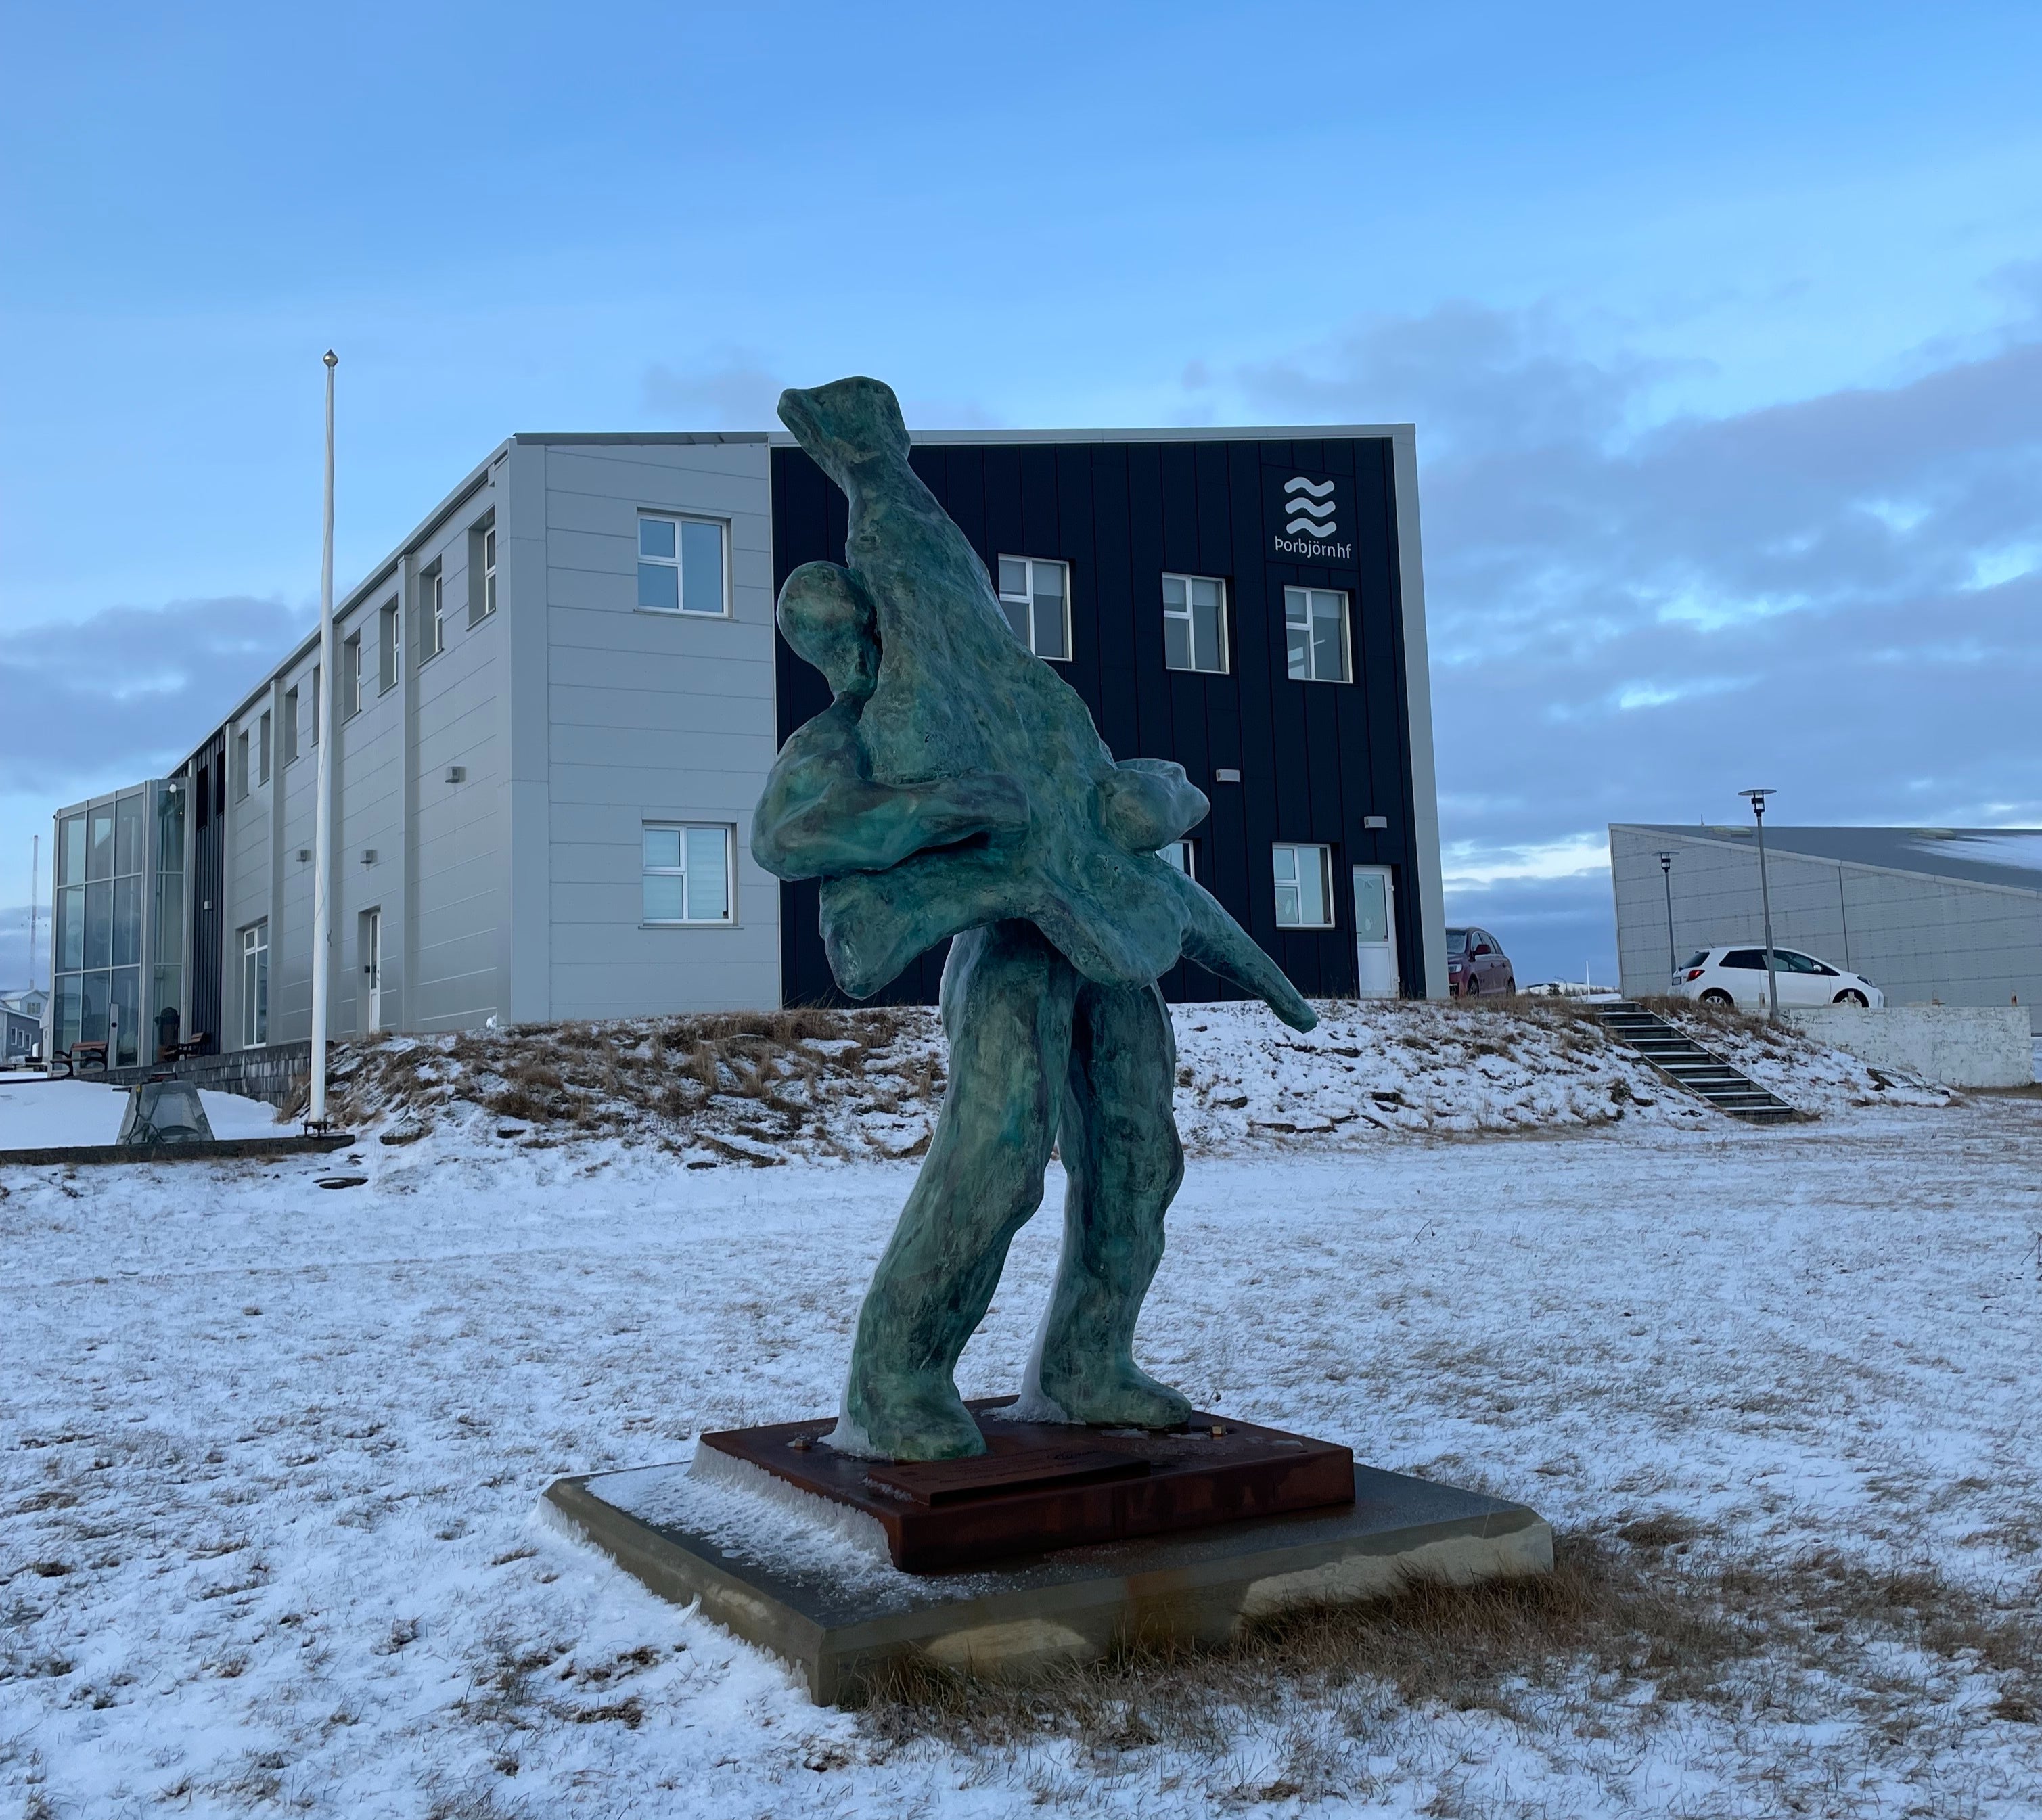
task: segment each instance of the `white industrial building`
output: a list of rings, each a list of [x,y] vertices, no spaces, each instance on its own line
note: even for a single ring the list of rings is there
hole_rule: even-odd
[[[1891,1004],[2026,1008],[2038,1034],[2042,1028],[2042,830],[1773,827],[1764,830],[1775,945],[1809,953],[1873,981]],[[1629,996],[1667,992],[1672,973],[1693,952],[1716,944],[1763,941],[1758,842],[1754,826],[1610,825],[1609,837],[1622,990]]]

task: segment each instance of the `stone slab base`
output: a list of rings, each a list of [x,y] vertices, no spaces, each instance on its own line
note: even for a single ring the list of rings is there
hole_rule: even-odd
[[[357,1142],[353,1135],[343,1133],[316,1136],[299,1135],[148,1144],[67,1146],[0,1150],[0,1165],[30,1166],[142,1164],[170,1161],[271,1158],[327,1153],[346,1148]]]
[[[731,1463],[708,1481],[680,1465],[560,1478],[543,1494],[542,1516],[573,1537],[595,1546],[656,1594],[679,1604],[698,1602],[705,1615],[791,1664],[818,1704],[855,1701],[862,1683],[892,1661],[918,1657],[974,1675],[1011,1676],[1103,1655],[1119,1644],[1218,1644],[1248,1623],[1297,1607],[1380,1597],[1417,1578],[1462,1584],[1550,1571],[1554,1550],[1551,1528],[1529,1508],[1430,1482],[1357,1466],[1353,1505],[1088,1547],[945,1576],[910,1575],[893,1568],[876,1522],[783,1486],[751,1467]]]

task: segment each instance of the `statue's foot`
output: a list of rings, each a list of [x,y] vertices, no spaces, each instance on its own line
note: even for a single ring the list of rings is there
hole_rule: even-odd
[[[1070,1422],[1096,1426],[1169,1429],[1183,1426],[1191,1413],[1191,1404],[1180,1392],[1149,1376],[1130,1361],[1088,1365],[1073,1364],[1053,1372],[1045,1367],[1040,1376],[1040,1390],[1064,1411]]]
[[[846,1414],[861,1429],[864,1448],[874,1457],[897,1461],[927,1461],[973,1457],[987,1452],[986,1443],[977,1422],[946,1378],[903,1375],[876,1385],[856,1387],[847,1399]]]

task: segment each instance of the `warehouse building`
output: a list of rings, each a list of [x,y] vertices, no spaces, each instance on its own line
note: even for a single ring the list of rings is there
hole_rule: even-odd
[[[1889,1004],[2029,1007],[2032,1023],[2042,1004],[2042,830],[1771,827],[1765,834],[1774,942],[1860,973],[1883,989]],[[1627,996],[1666,992],[1671,970],[1695,951],[1721,943],[1763,942],[1758,847],[1754,828],[1612,824],[1609,835],[1622,988]]]
[[[317,637],[285,656],[173,774],[58,812],[53,1038],[58,1048],[113,1034],[116,1061],[147,1060],[172,1039],[235,1050],[309,1034],[315,748],[331,740],[335,1035],[837,1001],[817,935],[815,886],[782,885],[751,858],[749,817],[781,741],[828,699],[824,682],[778,640],[772,609],[780,582],[805,560],[842,558],[847,508],[841,494],[782,434],[516,435],[491,452],[336,609],[332,726],[319,725]],[[1073,683],[1116,755],[1176,758],[1213,801],[1209,819],[1172,851],[1312,995],[1445,994],[1445,965],[1413,431],[1396,427],[940,434],[916,438],[915,465],[982,555],[1015,634]],[[881,999],[931,1001],[941,953],[911,967]],[[1212,977],[1180,966],[1164,984],[1172,999],[1232,996]]]

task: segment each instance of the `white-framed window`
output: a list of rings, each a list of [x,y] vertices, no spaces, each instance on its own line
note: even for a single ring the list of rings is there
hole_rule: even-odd
[[[361,636],[358,631],[347,638],[343,644],[339,712],[343,721],[359,712],[362,705],[363,658]]]
[[[1229,669],[1225,582],[1218,578],[1166,573],[1162,578],[1162,588],[1166,667],[1222,674]]]
[[[243,1047],[266,1043],[269,950],[266,918],[241,931],[241,1016]]]
[[[285,692],[282,705],[282,762],[287,766],[300,756],[300,694],[299,687],[294,686]]]
[[[1196,843],[1191,839],[1181,839],[1167,843],[1158,851],[1158,857],[1191,878],[1197,879]]]
[[[727,526],[718,521],[646,512],[639,514],[637,605],[642,610],[725,617],[729,614],[726,554]]]
[[[437,560],[419,574],[416,610],[419,640],[419,660],[422,663],[444,650],[444,575],[441,565]]]
[[[270,782],[272,767],[272,716],[266,709],[259,717],[258,730],[258,782],[266,785]]]
[[[1333,927],[1329,848],[1323,844],[1275,843],[1272,849],[1276,924],[1281,927],[1322,928]]]
[[[732,922],[732,853],[734,831],[729,825],[648,822],[642,825],[643,921],[648,924],[727,924]]]
[[[495,613],[497,605],[497,572],[496,531],[493,511],[471,528],[468,533],[468,625],[472,627]]]
[[[1035,656],[1059,662],[1069,660],[1072,646],[1069,565],[1058,560],[1002,555],[997,560],[999,599],[1015,635]]]
[[[315,747],[319,743],[321,735],[322,700],[322,671],[320,667],[315,665],[312,671],[311,680],[311,694],[312,704],[310,744]]]
[[[1344,591],[1287,586],[1284,591],[1285,613],[1289,677],[1293,679],[1346,682],[1352,678],[1348,629],[1348,596]]]
[[[239,801],[249,795],[250,767],[250,735],[245,728],[238,733],[235,740],[233,769],[235,798]]]
[[[400,678],[400,657],[401,652],[399,603],[394,598],[380,609],[378,624],[379,635],[379,693],[387,693],[396,686]]]

